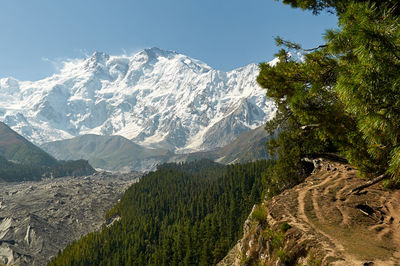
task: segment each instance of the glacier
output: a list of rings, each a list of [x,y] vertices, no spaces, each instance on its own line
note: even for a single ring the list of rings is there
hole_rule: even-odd
[[[227,72],[217,70],[200,61],[179,53],[155,48],[149,48],[132,55],[111,56],[97,51],[87,58],[73,60],[65,62],[59,73],[38,81],[19,81],[11,77],[0,79],[0,120],[31,141],[39,145],[48,142],[70,138],[86,134],[111,135],[120,135],[146,147],[168,149],[177,153],[211,150],[229,143],[242,133],[261,126],[275,115],[276,108],[272,100],[266,98],[266,91],[257,85],[256,78],[259,72],[258,65],[252,64]]]

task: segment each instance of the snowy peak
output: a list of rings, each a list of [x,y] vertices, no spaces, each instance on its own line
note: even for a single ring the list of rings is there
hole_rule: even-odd
[[[160,64],[166,70],[171,71],[171,69],[182,71],[187,70],[192,71],[195,73],[205,73],[211,70],[211,67],[200,61],[191,58],[182,54],[172,51],[167,51],[159,49],[154,47],[155,48],[146,49],[140,52],[133,56],[133,60],[130,62],[133,69],[139,69],[141,68],[152,71],[154,68],[159,69]]]
[[[95,70],[98,68],[103,68],[107,66],[107,63],[110,58],[110,56],[104,53],[95,51],[89,58],[85,60],[85,64],[84,65],[85,69],[90,70]]]
[[[178,55],[178,53],[174,51],[169,51],[160,49],[156,47],[151,47],[153,48],[147,48],[145,49],[141,52],[138,54],[146,55],[150,60],[155,59],[161,57],[167,58],[171,58],[174,56]]]
[[[228,72],[215,70],[203,62],[172,51],[165,51],[158,48],[149,48],[131,56],[111,56],[101,52],[96,52],[86,59],[67,61],[59,74],[34,82],[26,81],[22,82],[11,78],[0,79],[0,120],[5,122],[18,132],[37,144],[86,134],[121,135],[145,146],[165,148],[180,152],[207,150],[226,145],[241,133],[260,126],[273,116],[275,111],[273,103],[265,96],[266,92],[257,85],[258,66],[253,64]]]
[[[8,78],[0,79],[0,94],[7,95],[14,95],[20,92],[19,82],[15,79],[10,77]]]
[[[89,60],[102,63],[103,62],[105,62],[109,60],[110,56],[107,54],[102,52],[96,51],[95,51],[89,59]]]

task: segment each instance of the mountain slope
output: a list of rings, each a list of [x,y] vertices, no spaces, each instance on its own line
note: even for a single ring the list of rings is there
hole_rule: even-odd
[[[103,136],[90,134],[77,137],[70,139],[44,143],[41,148],[58,159],[63,160],[72,160],[83,159],[88,160],[90,164],[96,168],[108,170],[132,170],[141,171],[154,170],[158,164],[169,162],[183,162],[204,159],[209,159],[224,164],[253,161],[268,158],[265,143],[269,136],[262,126],[259,128],[243,133],[232,142],[225,146],[212,151],[204,152],[198,152],[186,154],[175,154],[164,149],[150,149],[137,144],[121,136]]]
[[[52,166],[57,164],[57,160],[36,146],[31,143],[11,129],[4,123],[0,122],[0,156],[1,156],[8,160],[17,162],[21,164],[30,165]]]
[[[54,158],[38,147],[34,145],[4,124],[5,123],[0,122],[0,181],[13,182],[36,180],[40,180],[44,177],[78,176],[82,175],[91,174],[96,171],[85,160],[69,161],[58,161]]]
[[[158,163],[166,160],[166,158],[171,154],[168,150],[158,149],[151,149],[138,145],[127,139],[121,136],[104,136],[89,134],[70,139],[52,142],[43,144],[41,147],[58,159],[65,160],[71,160],[82,159],[89,160],[89,162],[93,167],[109,170],[120,170],[124,169],[131,170],[148,170],[153,167]]]
[[[153,147],[162,147],[172,151],[185,152],[214,149],[225,145],[244,132],[262,125],[274,115],[275,107],[265,95],[265,91],[257,85],[256,80],[259,71],[258,66],[254,64],[228,72],[218,71],[199,61],[175,52],[153,48],[144,50],[132,56],[112,56],[97,52],[87,59],[66,62],[60,73],[39,81],[20,81],[10,78],[0,79],[0,120],[4,121],[15,130],[35,143],[41,143],[69,138],[85,134],[112,135],[121,135],[141,145]]]
[[[169,159],[170,162],[189,161],[197,160],[205,158],[213,160],[216,162],[224,164],[239,163],[250,162],[263,159],[267,159],[269,158],[266,147],[266,141],[270,138],[267,132],[262,125],[261,127],[248,131],[240,135],[232,142],[223,147],[216,149],[212,151],[189,153],[190,154],[178,154],[174,156]]]
[[[264,125],[253,130],[246,132],[242,134],[231,143],[219,149],[217,153],[219,157],[216,160],[217,162],[227,164],[231,163],[248,162],[263,159],[268,159],[268,155],[266,147],[266,142],[270,137],[267,132],[264,128]]]

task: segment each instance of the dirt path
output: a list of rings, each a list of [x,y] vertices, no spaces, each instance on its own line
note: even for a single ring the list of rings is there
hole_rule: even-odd
[[[339,259],[331,265],[361,265],[372,262],[376,265],[400,265],[400,192],[385,191],[378,185],[366,189],[359,194],[347,195],[353,188],[364,182],[356,176],[358,172],[347,165],[326,161],[322,169],[306,179],[306,186],[298,189],[298,221],[291,221],[295,224],[300,223],[305,223],[314,230],[313,234],[318,238],[322,236],[329,240],[320,242],[327,253],[325,258],[334,257]]]
[[[379,183],[356,194],[348,195],[351,190],[365,182],[357,176],[357,171],[349,165],[327,161],[323,161],[322,168],[310,176],[301,184],[287,191],[267,202],[270,224],[280,224],[285,221],[302,232],[302,236],[297,238],[298,243],[312,243],[307,245],[311,248],[317,250],[321,257],[323,265],[400,265],[400,191],[385,191]]]
[[[329,221],[329,217],[325,215],[324,211],[321,208],[319,203],[324,195],[321,195],[321,189],[324,188],[323,194],[329,194],[330,190],[336,191],[339,187],[340,181],[344,179],[342,172],[337,171],[330,175],[326,175],[321,178],[323,181],[318,184],[300,190],[298,195],[299,211],[299,217],[301,221],[307,224],[311,227],[318,233],[326,237],[330,241],[321,243],[326,251],[328,252],[328,256],[338,256],[343,258],[334,264],[339,265],[362,265],[363,262],[357,259],[346,251],[340,240],[336,239],[334,235],[324,232],[317,224],[327,224]],[[340,211],[342,221],[341,224],[347,224],[349,219],[348,213],[341,208],[340,204],[334,203],[335,207]],[[312,206],[309,206],[315,214],[315,217],[309,219],[310,214],[306,209],[307,204]],[[310,202],[305,200],[308,194],[312,194],[312,201]],[[347,185],[338,192],[346,190],[350,187]],[[339,193],[335,194],[338,196]]]

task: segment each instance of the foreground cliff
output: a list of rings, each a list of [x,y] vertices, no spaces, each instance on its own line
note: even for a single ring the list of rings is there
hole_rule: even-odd
[[[367,265],[400,265],[400,191],[387,191],[379,184],[367,188],[357,193],[351,193],[352,189],[366,182],[357,176],[357,171],[349,165],[325,160],[321,160],[319,168],[302,183],[265,202],[261,205],[254,207],[248,219],[244,225],[244,233],[243,237],[219,265]]]

